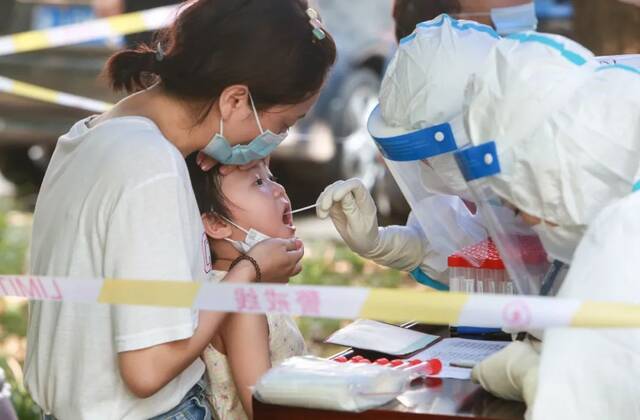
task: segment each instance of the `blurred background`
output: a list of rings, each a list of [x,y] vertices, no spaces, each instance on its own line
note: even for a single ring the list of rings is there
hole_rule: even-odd
[[[292,129],[289,136],[273,156],[272,169],[286,187],[296,208],[311,204],[326,185],[338,179],[360,177],[371,191],[377,203],[382,223],[404,223],[409,209],[385,167],[365,128],[367,116],[377,101],[377,93],[384,70],[395,49],[394,24],[392,18],[393,0],[314,0],[314,4],[337,43],[339,58],[315,108]],[[25,272],[32,211],[41,181],[58,137],[76,121],[90,114],[89,112],[0,93],[0,275]],[[147,39],[149,34],[119,37],[84,44],[0,57],[0,76],[103,101],[116,102],[119,98],[111,93],[99,75],[107,57],[117,49]],[[564,34],[584,44],[598,55],[640,53],[640,8],[617,0],[536,0],[540,31]],[[297,216],[296,226],[307,247],[303,273],[292,281],[296,283],[390,287],[418,287],[406,274],[382,268],[355,255],[343,245],[330,222],[320,222],[311,212]],[[0,0],[0,35],[77,23],[120,12],[112,0]],[[0,299],[0,364],[11,387],[11,399],[20,419],[37,419],[39,414],[22,385],[22,365],[25,353],[26,304],[20,299]],[[322,340],[341,325],[340,321],[305,318],[298,322],[313,353],[326,356],[340,349],[322,344]],[[124,2],[127,10],[138,10],[178,2],[174,0],[136,0]],[[0,374],[0,400],[3,379]]]

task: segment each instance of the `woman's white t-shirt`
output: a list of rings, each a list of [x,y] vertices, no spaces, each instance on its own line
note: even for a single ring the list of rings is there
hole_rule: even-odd
[[[183,155],[162,135],[153,121],[140,117],[122,117],[109,120],[88,129],[87,120],[79,121],[59,140],[46,173],[37,201],[34,217],[30,270],[35,275],[99,278],[204,281],[211,268],[207,262],[208,246]],[[93,420],[142,419],[160,414],[176,406],[189,390],[204,374],[204,363],[199,359],[154,395],[145,399],[136,398],[124,384],[118,371],[117,354],[191,337],[197,325],[197,312],[187,309],[161,308],[137,306],[44,302],[31,302],[26,365],[26,385],[37,404],[61,420],[89,419]]]

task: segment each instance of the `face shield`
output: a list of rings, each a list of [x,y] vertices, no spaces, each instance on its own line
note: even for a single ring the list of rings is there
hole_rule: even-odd
[[[452,154],[459,146],[468,144],[465,132],[457,118],[452,122],[407,132],[402,129],[388,126],[381,117],[379,107],[376,107],[370,116],[368,123],[368,129],[385,160],[387,166],[407,201],[433,249],[442,255],[448,256],[461,249],[486,239],[487,233],[480,220],[468,207],[460,197],[471,199],[463,176]],[[457,189],[450,187],[457,184]]]
[[[530,225],[526,224],[520,216],[518,209],[495,193],[489,182],[489,178],[500,173],[500,166],[494,142],[488,142],[477,146],[465,148],[454,153],[461,172],[466,180],[477,207],[477,212],[487,230],[492,241],[498,250],[517,293],[536,295],[540,293],[544,278],[550,267],[547,255],[539,237]],[[491,250],[487,246],[486,255],[490,255]]]
[[[469,209],[463,200],[472,198],[451,152],[468,144],[462,118],[465,87],[470,77],[480,68],[499,37],[491,27],[474,22],[454,19],[447,15],[441,15],[434,19],[418,24],[412,34],[402,39],[395,55],[389,64],[380,88],[380,103],[372,112],[368,121],[368,130],[385,160],[387,165],[427,238],[430,247],[445,258],[456,251],[486,238],[486,232],[479,220]]]

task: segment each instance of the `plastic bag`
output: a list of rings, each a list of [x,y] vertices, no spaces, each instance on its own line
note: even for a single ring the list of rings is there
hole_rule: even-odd
[[[330,360],[307,356],[289,358],[280,365],[271,369],[259,380],[254,389],[255,397],[264,402],[273,404],[345,411],[362,411],[386,404],[394,399],[404,391],[415,374],[410,372],[372,364],[356,363],[340,363]]]

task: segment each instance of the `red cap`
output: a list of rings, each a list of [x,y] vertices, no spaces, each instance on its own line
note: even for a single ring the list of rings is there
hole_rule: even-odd
[[[426,365],[427,373],[430,375],[435,375],[439,373],[442,369],[442,363],[440,359],[434,358],[427,361],[427,367]]]
[[[491,239],[486,240],[464,248],[461,250],[448,257],[448,267],[454,267],[505,270],[503,262],[495,245]]]
[[[505,270],[505,267],[497,248],[491,239],[486,240],[462,249],[448,257],[448,266],[452,267]],[[531,235],[517,235],[518,244],[524,263],[531,265],[537,265],[546,263],[547,257],[543,247],[538,237]]]

